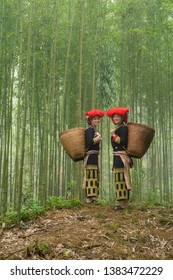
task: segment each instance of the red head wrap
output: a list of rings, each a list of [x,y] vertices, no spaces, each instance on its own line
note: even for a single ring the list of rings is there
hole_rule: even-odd
[[[116,107],[118,108],[113,108],[109,109],[106,113],[107,116],[111,118],[113,117],[113,115],[117,114],[121,116],[122,117],[124,122],[127,123],[128,119],[129,108],[128,110],[128,108],[120,107]]]
[[[96,116],[103,117],[104,116],[104,112],[100,110],[96,109],[94,109],[85,113],[85,116],[92,118]]]

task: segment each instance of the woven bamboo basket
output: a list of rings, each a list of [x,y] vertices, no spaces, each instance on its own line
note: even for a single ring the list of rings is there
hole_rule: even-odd
[[[155,132],[155,130],[147,125],[135,123],[129,123],[127,124],[128,128],[128,142],[127,151],[130,156],[136,158],[142,158],[147,151],[153,139]]]
[[[72,160],[76,162],[82,160],[83,160],[85,153],[85,129],[80,127],[78,128],[72,128],[61,133],[60,134],[60,140],[62,144],[64,149],[68,155]]]

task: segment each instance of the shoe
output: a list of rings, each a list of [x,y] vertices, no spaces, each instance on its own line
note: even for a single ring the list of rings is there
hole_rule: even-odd
[[[93,198],[86,198],[86,203],[89,204],[99,204],[98,200]]]
[[[92,201],[88,201],[87,204],[99,204],[99,202],[95,200],[90,200]]]
[[[89,204],[92,202],[92,199],[86,198],[86,203]]]
[[[113,209],[118,210],[122,210],[126,208],[127,207],[123,207],[120,205],[117,206]]]

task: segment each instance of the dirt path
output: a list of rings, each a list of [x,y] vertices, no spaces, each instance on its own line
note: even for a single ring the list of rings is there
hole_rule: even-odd
[[[39,259],[55,259],[86,260],[93,259],[97,260],[128,259],[143,259],[168,260],[173,259],[173,208],[166,208],[162,207],[154,208],[133,208],[131,205],[128,210],[116,211],[111,207],[107,207],[92,205],[87,205],[76,208],[51,211],[40,217],[36,220],[21,224],[21,228],[13,227],[9,229],[1,230],[0,237],[0,260],[9,259],[28,259],[32,260]]]

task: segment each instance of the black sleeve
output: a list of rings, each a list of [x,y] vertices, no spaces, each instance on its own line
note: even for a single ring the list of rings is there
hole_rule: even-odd
[[[118,136],[120,137],[120,145],[126,148],[127,148],[128,138],[128,130],[127,126],[124,125],[120,127],[119,130]]]
[[[95,133],[93,128],[91,127],[90,127],[86,129],[85,132],[85,145],[86,149],[88,149],[93,146],[93,141],[94,135]]]
[[[113,149],[114,150],[118,151],[120,150],[124,150],[124,148],[127,149],[128,139],[128,127],[124,125],[121,126],[115,130],[115,134],[119,136],[120,138],[120,143],[118,143],[114,141],[113,142],[113,137],[111,137],[111,142]]]

